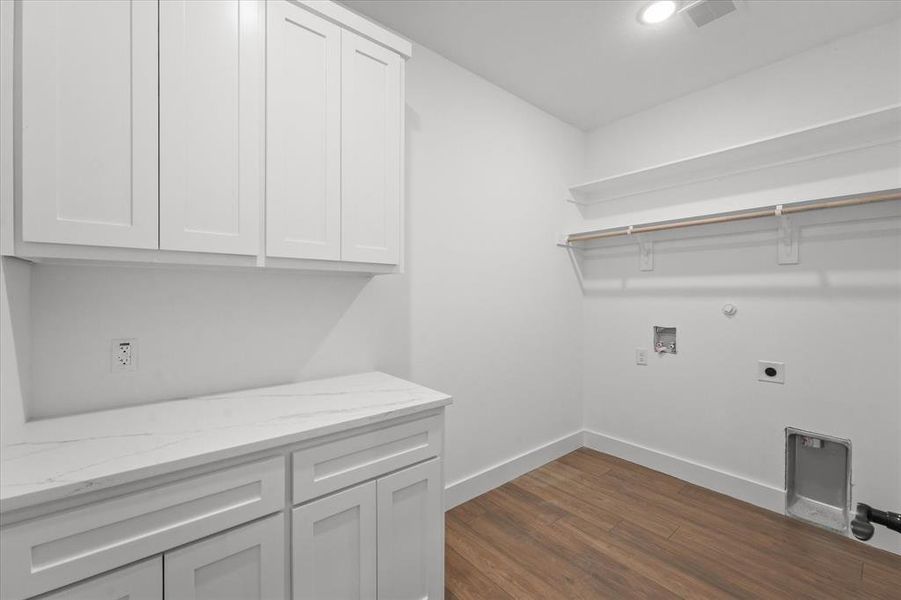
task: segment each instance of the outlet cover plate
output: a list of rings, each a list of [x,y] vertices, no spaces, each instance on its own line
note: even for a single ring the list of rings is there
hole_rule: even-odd
[[[785,362],[765,361],[760,360],[757,365],[757,377],[758,381],[784,384],[785,380]],[[771,370],[768,374],[768,369],[774,370],[776,372],[772,374]]]
[[[112,373],[129,372],[137,371],[137,340],[132,338],[111,339],[110,352],[110,368]]]

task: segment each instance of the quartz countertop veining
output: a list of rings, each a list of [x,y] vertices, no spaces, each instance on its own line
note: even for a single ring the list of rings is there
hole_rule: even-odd
[[[28,422],[8,436],[0,450],[0,513],[11,511],[205,464],[243,454],[294,443],[451,404],[448,395],[378,372],[297,383]]]

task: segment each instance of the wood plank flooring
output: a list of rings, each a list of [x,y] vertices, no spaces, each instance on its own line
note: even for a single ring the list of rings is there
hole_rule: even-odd
[[[819,598],[880,598],[901,600],[901,557],[856,542],[609,455],[582,448],[447,512],[446,520],[446,596],[447,600],[530,598]]]

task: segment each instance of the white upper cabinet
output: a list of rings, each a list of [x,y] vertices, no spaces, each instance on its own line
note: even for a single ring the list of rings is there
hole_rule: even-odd
[[[142,0],[99,0],[95,1],[29,1],[16,5],[21,15],[21,85],[22,237],[24,241],[150,249],[157,247],[157,2]]]
[[[160,249],[235,254],[257,254],[259,250],[260,218],[263,190],[264,64],[265,4],[260,0],[166,0],[159,3],[160,135]]]
[[[398,264],[400,248],[402,113],[403,109],[402,76],[403,61],[400,55],[348,31],[343,31],[342,39],[342,260],[390,264]]]
[[[340,256],[340,166],[341,31],[339,27],[286,0],[276,0],[268,3],[267,58],[267,251],[268,256],[338,260]]]
[[[13,5],[16,26],[8,43],[21,74],[21,150],[21,194],[2,208],[16,222],[2,232],[14,241],[2,250],[29,259],[103,260],[235,266],[271,266],[385,273],[398,271],[402,249],[404,60],[410,56],[410,43],[334,2],[299,0],[20,0]],[[16,91],[3,89],[4,101],[12,102]]]

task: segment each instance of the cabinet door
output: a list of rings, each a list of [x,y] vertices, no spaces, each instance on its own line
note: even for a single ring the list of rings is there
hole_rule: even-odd
[[[443,594],[443,548],[444,540],[443,489],[441,483],[441,467],[438,458],[398,472],[377,481],[378,543],[378,598],[382,600],[441,599]]]
[[[17,3],[17,10],[21,11],[22,237],[24,241],[156,249],[158,204],[157,181],[157,3],[143,0],[103,0],[72,2],[59,0]]]
[[[266,243],[268,256],[336,260],[340,258],[340,100],[341,32],[339,27],[286,0],[275,0],[268,3],[267,56],[267,160]]]
[[[376,536],[376,483],[370,482],[321,499],[295,509],[293,516],[293,600],[344,600],[376,598],[377,555]]]
[[[164,559],[165,600],[285,600],[285,542],[284,519],[281,513],[265,519],[236,528],[165,554]]]
[[[259,227],[263,184],[264,62],[264,5],[262,0],[167,0],[160,3],[160,245],[161,249],[238,254],[256,254],[259,250]]]
[[[41,600],[163,600],[163,582],[162,559],[158,557],[99,576],[83,583],[77,584],[58,592],[43,596]]]
[[[402,59],[399,55],[345,30],[342,34],[342,260],[390,264],[398,264],[400,241],[401,179],[401,112],[403,108],[401,82]]]

